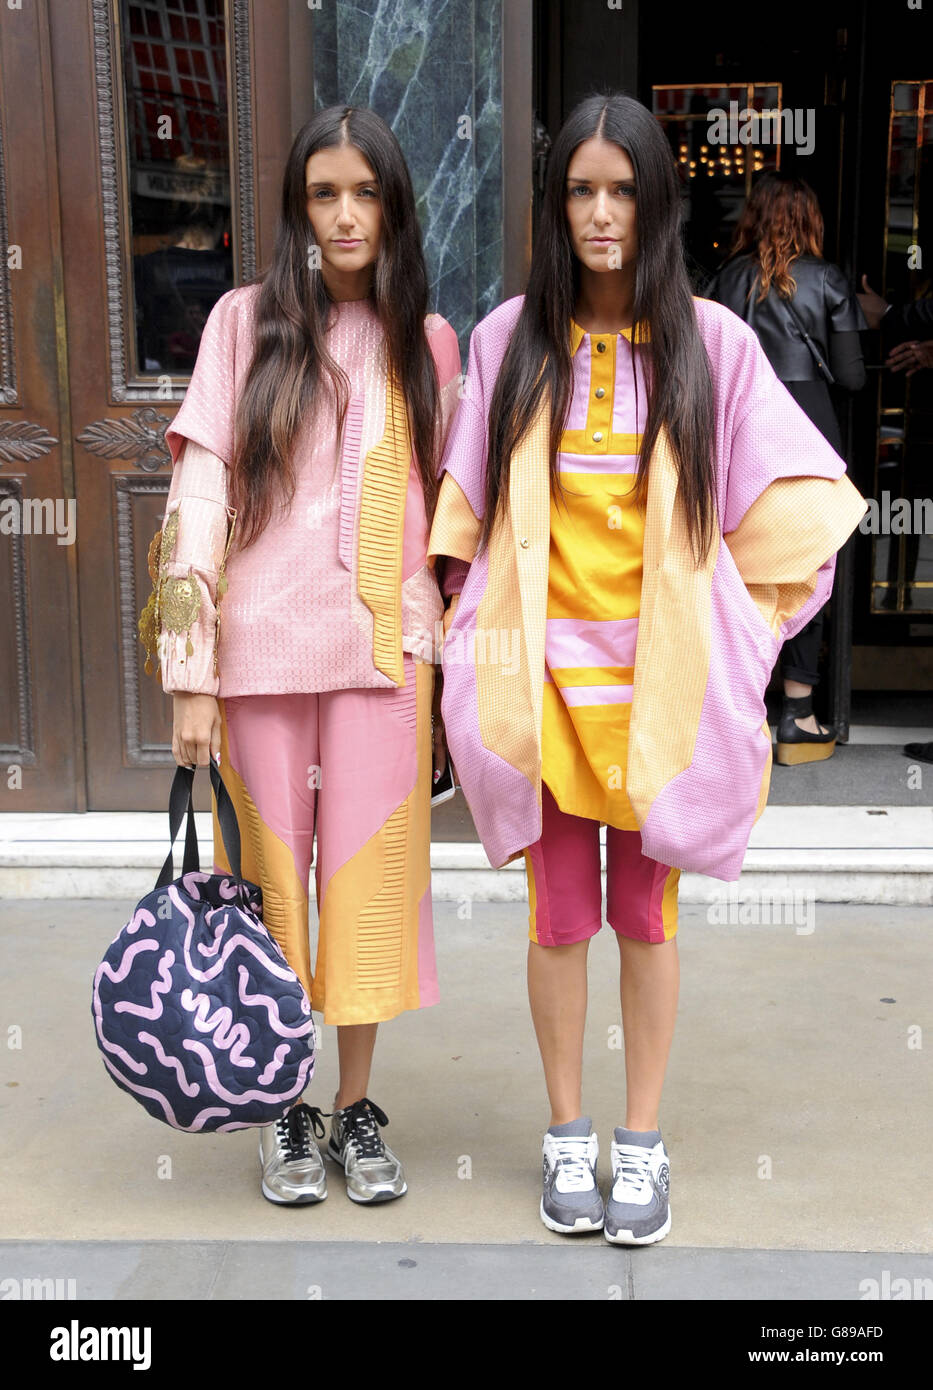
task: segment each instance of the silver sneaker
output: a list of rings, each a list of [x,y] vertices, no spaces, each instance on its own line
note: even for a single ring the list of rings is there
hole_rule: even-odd
[[[322,1201],[326,1196],[326,1174],[324,1162],[314,1136],[324,1137],[325,1127],[321,1118],[323,1111],[300,1102],[275,1122],[261,1129],[259,1150],[262,1169],[261,1191],[269,1201],[279,1204],[307,1204]]]
[[[388,1125],[388,1119],[384,1112],[366,1097],[333,1113],[330,1137],[327,1154],[344,1168],[347,1181],[347,1194],[356,1203],[369,1203],[391,1200],[405,1194],[407,1186],[399,1159],[384,1143],[378,1127]]]

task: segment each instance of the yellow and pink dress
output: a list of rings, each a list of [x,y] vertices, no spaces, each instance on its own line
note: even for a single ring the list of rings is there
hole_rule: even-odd
[[[610,924],[623,934],[651,942],[667,940],[676,933],[679,871],[642,856],[638,823],[626,793],[627,747],[642,578],[644,507],[635,502],[636,472],[647,403],[642,357],[629,329],[617,334],[589,334],[572,321],[573,392],[557,457],[561,490],[552,491],[542,721],[542,839],[525,851],[531,909],[531,938],[545,945],[583,939],[600,928],[598,826],[607,824],[607,913]]]

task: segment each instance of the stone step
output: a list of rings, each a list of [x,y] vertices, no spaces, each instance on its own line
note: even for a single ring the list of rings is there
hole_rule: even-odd
[[[933,904],[933,807],[769,805],[753,830],[741,878],[735,885],[687,871],[681,877],[681,902],[730,902],[770,894],[792,895],[802,902],[840,902],[912,905]],[[0,815],[0,899],[47,898],[89,898],[137,900],[152,888],[167,851],[166,813],[89,812],[82,814],[38,813]],[[438,901],[518,901],[527,895],[522,859],[499,870],[491,868],[480,843],[464,841],[434,841],[431,854],[433,892]],[[212,863],[211,816],[206,811],[196,813],[202,867]],[[174,862],[181,867],[180,836]]]

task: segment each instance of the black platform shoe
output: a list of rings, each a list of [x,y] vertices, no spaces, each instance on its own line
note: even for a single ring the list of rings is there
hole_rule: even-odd
[[[828,759],[834,753],[837,733],[832,725],[828,726],[826,733],[813,733],[802,729],[794,722],[798,718],[805,718],[812,714],[812,693],[803,697],[790,697],[784,696],[782,710],[777,733],[775,761],[782,765],[794,765]]]

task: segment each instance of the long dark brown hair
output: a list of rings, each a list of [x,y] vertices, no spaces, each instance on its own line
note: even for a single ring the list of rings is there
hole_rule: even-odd
[[[682,249],[680,185],[673,157],[661,126],[640,102],[615,92],[590,95],[574,108],[555,140],[549,159],[541,213],[523,305],[499,373],[490,407],[486,502],[481,545],[486,543],[499,512],[507,507],[511,454],[532,423],[545,390],[550,389],[550,474],[552,491],[559,488],[557,456],[572,387],[570,327],[579,288],[579,262],[572,248],[565,209],[567,169],[575,149],[586,140],[599,136],[626,151],[635,169],[637,229],[633,341],[643,324],[651,335],[638,349],[646,354],[647,410],[634,499],[641,505],[646,497],[648,463],[662,424],[666,425],[675,459],[696,562],[708,553],[715,531],[714,415],[710,366],[698,325]]]
[[[781,172],[769,172],[756,180],[737,223],[731,255],[750,254],[760,263],[758,303],[767,296],[772,285],[784,299],[791,298],[796,291],[796,283],[789,270],[791,261],[804,254],[823,257],[824,224],[816,193],[804,180]]]
[[[407,405],[409,426],[430,521],[437,495],[439,393],[433,358],[423,325],[428,308],[428,280],[411,179],[398,141],[386,123],[370,109],[338,105],[318,111],[296,134],[284,171],[281,209],[271,266],[251,283],[261,284],[256,306],[254,354],[238,403],[231,490],[237,511],[238,548],[254,542],[270,519],[276,492],[290,505],[297,484],[291,448],[319,389],[334,390],[340,436],[350,395],[346,375],[328,352],[324,335],[332,303],[320,270],[308,264],[315,236],[307,215],[306,162],[316,151],[345,145],[357,148],[375,173],[382,211],[380,249],[374,266],[372,304],[384,327],[387,369],[399,385]]]

